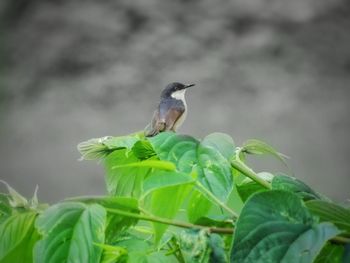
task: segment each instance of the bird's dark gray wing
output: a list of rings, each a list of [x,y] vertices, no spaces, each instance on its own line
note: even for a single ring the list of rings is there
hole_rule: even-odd
[[[155,111],[152,119],[150,131],[146,133],[146,136],[154,136],[158,134],[159,132],[168,131],[174,131],[174,126],[177,121],[185,111],[185,107],[181,101],[171,100],[163,100],[159,105],[158,109]]]
[[[161,122],[165,122],[165,130],[169,130],[174,131],[174,126],[183,113],[184,113],[185,109],[184,105],[182,101],[178,100],[170,99],[172,100],[166,100],[160,103],[159,108],[159,119]]]

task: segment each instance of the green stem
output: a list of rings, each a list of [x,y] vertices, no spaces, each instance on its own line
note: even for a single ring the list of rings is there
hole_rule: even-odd
[[[350,243],[350,238],[348,238],[341,236],[337,236],[331,239],[331,241],[335,243],[346,244]]]
[[[210,227],[199,225],[178,221],[173,221],[165,218],[161,218],[156,216],[146,215],[142,215],[117,209],[114,209],[106,208],[107,211],[111,213],[118,214],[123,216],[154,222],[164,224],[171,225],[184,228],[189,228],[206,229],[210,232],[212,233],[227,234],[233,234],[233,230],[234,229],[230,228]]]
[[[217,198],[213,193],[206,188],[198,181],[196,181],[196,186],[203,192],[213,201],[216,203],[225,210],[234,218],[238,218],[238,214],[229,207],[223,202]]]
[[[239,160],[231,160],[231,164],[233,168],[234,168],[240,172],[244,175],[248,177],[259,184],[268,189],[271,189],[271,184],[268,182],[259,177],[259,175],[257,174],[250,168],[242,162]]]

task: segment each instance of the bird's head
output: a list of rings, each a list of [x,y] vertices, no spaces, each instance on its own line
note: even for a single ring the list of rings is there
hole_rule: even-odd
[[[172,97],[176,99],[182,99],[185,93],[186,89],[195,85],[196,84],[184,84],[176,82],[174,82],[169,84],[168,84],[162,92],[161,97],[161,98],[165,98]]]

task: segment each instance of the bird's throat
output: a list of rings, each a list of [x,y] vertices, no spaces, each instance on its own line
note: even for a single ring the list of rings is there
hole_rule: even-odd
[[[185,101],[185,95],[186,89],[182,89],[184,90],[179,90],[172,93],[171,96],[173,98],[179,100]]]

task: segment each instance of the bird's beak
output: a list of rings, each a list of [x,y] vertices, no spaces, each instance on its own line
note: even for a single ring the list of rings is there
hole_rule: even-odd
[[[195,84],[187,84],[185,85],[185,89],[186,89],[190,87],[195,86]]]

